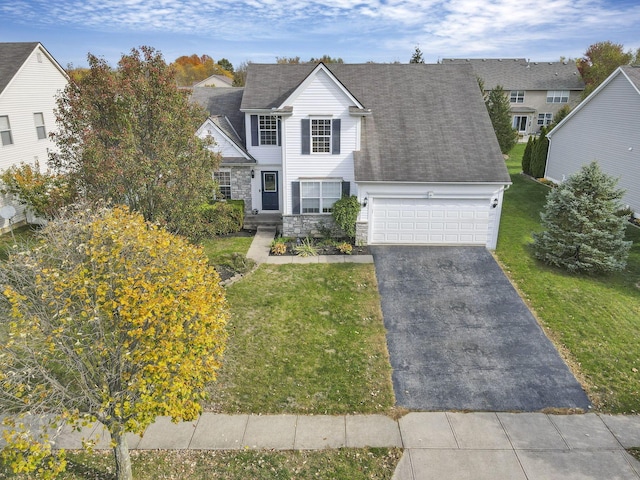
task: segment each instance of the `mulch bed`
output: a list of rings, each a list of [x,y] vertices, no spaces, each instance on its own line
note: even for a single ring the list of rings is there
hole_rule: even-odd
[[[340,255],[344,256],[349,254],[342,253],[335,245],[318,245],[316,241],[315,248],[318,256],[321,255]],[[369,255],[371,254],[369,246],[357,246],[351,242],[352,247],[352,251],[350,255]],[[275,255],[269,251],[269,256],[299,256],[299,254],[295,252],[296,242],[286,242],[287,248],[286,253],[279,255]]]

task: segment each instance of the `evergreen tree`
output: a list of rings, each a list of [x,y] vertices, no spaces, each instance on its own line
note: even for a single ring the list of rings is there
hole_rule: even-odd
[[[425,62],[424,63],[423,55],[419,47],[419,46],[416,45],[414,52],[411,57],[409,63],[419,63],[424,64]]]
[[[548,131],[550,131],[558,125],[571,111],[571,107],[569,105],[565,105],[559,109],[555,114],[553,117],[552,123],[549,127]]]
[[[533,136],[529,136],[523,155],[522,162],[522,170],[524,174],[531,175],[531,158],[533,149],[535,145],[535,139]]]
[[[541,130],[540,137],[536,140],[532,149],[532,153],[530,163],[530,175],[536,178],[540,178],[544,176],[549,142],[546,133],[544,126]]]
[[[517,131],[513,128],[512,124],[509,101],[504,91],[503,87],[499,85],[493,90],[489,94],[485,102],[501,151],[504,155],[511,150],[517,141]]]
[[[549,193],[545,207],[541,215],[542,232],[533,234],[533,244],[534,256],[545,263],[574,272],[594,273],[619,271],[624,269],[632,241],[624,241],[626,218],[617,214],[622,208],[621,200],[624,191],[617,188],[617,179],[603,173],[596,162],[592,162]]]

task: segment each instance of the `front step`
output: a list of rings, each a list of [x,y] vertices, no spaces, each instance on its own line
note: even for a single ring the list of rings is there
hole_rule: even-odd
[[[272,214],[266,214],[246,215],[244,219],[244,223],[243,228],[249,230],[254,230],[261,226],[269,226],[280,227],[282,224],[282,215],[278,213]]]

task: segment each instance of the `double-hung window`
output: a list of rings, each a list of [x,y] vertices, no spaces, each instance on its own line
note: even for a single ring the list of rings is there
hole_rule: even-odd
[[[511,91],[510,94],[510,103],[524,103],[524,98],[525,92],[523,91]]]
[[[551,113],[539,113],[538,115],[537,122],[538,126],[547,126],[551,124],[553,118],[553,114]]]
[[[569,95],[569,91],[548,91],[546,101],[548,103],[568,103]]]
[[[259,115],[255,114],[250,116],[251,140],[251,146],[279,146],[281,142],[280,137],[281,121],[281,117],[277,115]]]
[[[0,116],[0,139],[3,146],[5,146],[13,144],[11,129],[8,116]]]
[[[36,129],[37,137],[39,140],[46,139],[46,132],[43,113],[34,113],[34,121]]]
[[[311,137],[312,153],[331,153],[331,133],[332,135],[331,119],[311,119]]]
[[[300,199],[301,213],[331,213],[335,202],[341,198],[342,192],[342,181],[315,180],[313,181],[300,181]]]
[[[231,199],[231,186],[230,171],[218,171],[213,173],[213,177],[217,184],[220,195],[225,199]]]
[[[258,121],[259,139],[260,145],[278,145],[278,129],[279,117],[275,116],[267,115],[261,115],[258,117]]]

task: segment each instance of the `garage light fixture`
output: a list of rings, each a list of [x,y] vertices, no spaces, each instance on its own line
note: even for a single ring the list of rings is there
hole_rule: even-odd
[[[363,208],[367,206],[368,202],[368,198],[366,197],[365,196],[361,204]]]
[[[492,206],[491,204],[492,208],[496,208],[498,205],[498,200],[499,199],[495,198],[493,200]]]

